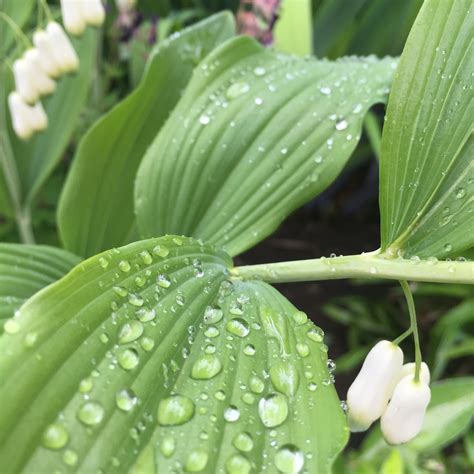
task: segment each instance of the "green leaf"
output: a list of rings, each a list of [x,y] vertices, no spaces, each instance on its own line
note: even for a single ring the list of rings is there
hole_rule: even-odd
[[[159,44],[149,63],[146,75],[141,84],[133,93],[93,126],[81,141],[60,200],[58,220],[61,237],[66,248],[80,255],[89,256],[111,247],[127,243],[135,226],[133,207],[133,185],[137,169],[147,148],[175,105],[188,81],[194,66],[200,59],[217,45],[234,34],[234,22],[230,13],[224,12],[201,22]]]
[[[0,0],[0,11],[10,17],[17,25],[21,30],[29,18],[35,6],[36,2],[33,0]],[[0,57],[5,57],[9,52],[10,48],[14,45],[16,37],[12,28],[5,23],[4,19],[0,19],[1,24],[0,31]]]
[[[424,3],[409,37],[396,74],[388,105],[386,125],[383,132],[380,180],[380,204],[382,224],[382,249],[395,254],[400,248],[406,256],[434,257],[443,258],[454,253],[458,254],[474,245],[472,202],[474,198],[472,122],[474,107],[471,84],[474,59],[472,48],[472,33],[474,18],[468,11],[473,8],[470,0],[429,0]]]
[[[54,247],[42,246],[0,243],[0,333],[3,332],[3,326],[6,319],[11,318],[16,310],[30,297],[41,289],[61,278],[75,265],[79,263],[79,258],[63,250]]]
[[[26,207],[31,205],[38,192],[59,162],[60,161],[74,131],[88,96],[90,86],[93,79],[99,34],[97,30],[88,28],[80,38],[70,38],[80,60],[80,68],[76,73],[62,78],[58,81],[56,91],[49,97],[44,99],[43,104],[48,115],[49,125],[45,132],[35,135],[29,142],[21,142],[10,128],[10,134],[13,150],[17,164],[23,192],[23,203]]]
[[[249,248],[270,234],[288,214],[317,195],[333,181],[344,166],[358,142],[364,114],[371,105],[384,100],[396,62],[392,59],[349,58],[336,62],[308,60],[277,54],[263,47],[249,37],[240,37],[226,43],[208,56],[197,68],[181,100],[147,152],[138,171],[135,193],[138,225],[143,237],[172,232],[195,236],[224,247],[230,255],[235,255]]]
[[[327,357],[322,332],[275,290],[263,282],[228,281],[228,269],[232,262],[225,254],[190,238],[172,236],[134,243],[84,261],[61,280],[26,302],[17,318],[20,332],[0,337],[0,404],[0,464],[10,472],[70,470],[85,472],[128,472],[170,472],[175,469],[213,473],[251,465],[255,472],[276,472],[275,465],[298,466],[302,461],[307,472],[326,473],[347,439],[344,417],[327,366]],[[25,334],[35,334],[35,345],[27,348],[22,342]]]

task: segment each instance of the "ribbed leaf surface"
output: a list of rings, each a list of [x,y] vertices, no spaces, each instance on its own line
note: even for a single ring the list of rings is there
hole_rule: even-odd
[[[382,249],[392,248],[393,253],[400,249],[407,255],[446,257],[452,254],[459,254],[474,246],[474,215],[473,211],[474,189],[474,143],[472,135],[472,118],[474,114],[472,79],[474,60],[472,33],[474,26],[474,17],[471,0],[431,0],[425,2],[410,34],[395,78],[389,102],[382,143],[380,204],[382,221]]]
[[[63,250],[48,246],[13,244],[0,243],[0,333],[3,332],[3,325],[6,319],[12,317],[14,313],[23,303],[27,299],[40,290],[64,276],[72,267],[80,262],[79,258]]]
[[[133,206],[133,185],[138,167],[147,148],[179,99],[195,65],[218,44],[231,37],[235,28],[233,18],[229,13],[222,13],[209,18],[158,44],[157,50],[152,52],[144,79],[140,85],[133,93],[97,122],[88,132],[81,141],[61,197],[58,215],[58,223],[62,239],[66,248],[80,255],[90,256],[107,249],[130,242],[135,225]]]
[[[240,37],[227,43],[209,55],[195,71],[183,97],[149,149],[139,169],[136,185],[136,208],[138,224],[143,237],[172,232],[195,236],[224,247],[233,256],[252,246],[271,233],[288,214],[326,188],[338,175],[358,142],[364,113],[373,104],[385,99],[396,62],[392,59],[348,58],[335,62],[301,59],[277,54],[262,47],[250,38]]]
[[[80,264],[64,278],[28,301],[16,319],[20,329],[15,334],[5,333],[0,339],[0,404],[0,463],[7,471],[118,472],[170,472],[174,470],[193,472],[246,472],[249,466],[255,472],[302,467],[309,472],[329,472],[331,463],[347,439],[343,415],[327,366],[327,357],[321,331],[272,288],[263,283],[228,281],[226,272],[232,261],[224,254],[195,240],[181,237],[166,237],[140,242],[96,256]]]

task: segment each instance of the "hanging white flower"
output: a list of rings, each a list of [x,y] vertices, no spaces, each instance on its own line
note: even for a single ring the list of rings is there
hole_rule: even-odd
[[[398,382],[387,408],[383,414],[381,420],[381,427],[383,435],[387,443],[394,445],[405,443],[413,439],[420,431],[422,427],[426,411],[431,398],[431,392],[428,384],[421,380],[416,382],[413,375],[408,375]]]
[[[42,131],[46,129],[48,125],[48,118],[46,113],[40,101],[39,101],[31,108],[30,115],[30,121],[32,124],[34,131]]]
[[[399,379],[403,361],[403,352],[398,346],[389,341],[380,341],[371,349],[366,358],[359,373],[349,389],[347,395],[348,419],[351,431],[361,431],[365,430],[382,415],[392,394],[394,388]]]
[[[58,78],[62,73],[61,63],[55,53],[55,45],[53,44],[51,36],[43,30],[37,30],[33,36],[33,43],[38,52],[38,55],[41,66],[51,78]]]
[[[400,374],[400,380],[408,375],[414,376],[416,364],[414,362],[403,364],[402,370]],[[420,379],[424,382],[429,385],[430,381],[430,371],[426,363],[422,361],[420,368]]]
[[[34,72],[31,64],[25,58],[21,58],[13,62],[13,72],[16,90],[24,101],[31,104],[36,102],[39,97],[39,93],[32,80]]]
[[[104,21],[105,17],[105,10],[101,0],[84,0],[81,5],[82,14],[87,24],[98,27],[102,25]]]
[[[55,45],[54,52],[55,60],[60,66],[63,73],[76,71],[79,67],[79,59],[68,37],[59,23],[55,22],[50,22],[47,26],[46,31],[50,38],[50,41]]]
[[[56,84],[54,80],[50,78],[46,72],[43,68],[40,59],[40,54],[36,48],[31,48],[25,52],[24,59],[29,63],[32,76],[31,80],[34,86],[40,95],[44,95],[51,94],[56,88]]]
[[[30,138],[34,132],[34,129],[30,120],[30,112],[31,106],[28,105],[16,91],[13,92],[8,95],[8,103],[14,131],[19,138],[26,140]]]
[[[84,31],[86,26],[86,22],[82,10],[82,4],[81,0],[61,0],[61,9],[64,26],[66,30],[70,33],[74,35],[81,35]]]

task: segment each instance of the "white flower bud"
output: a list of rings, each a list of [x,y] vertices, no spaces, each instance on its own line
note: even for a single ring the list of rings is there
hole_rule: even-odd
[[[30,120],[30,114],[31,108],[21,97],[17,92],[11,92],[8,97],[8,101],[12,122],[13,128],[18,137],[24,140],[28,139],[32,136],[34,129]]]
[[[402,370],[400,374],[400,380],[408,375],[414,376],[415,372],[415,368],[416,364],[414,362],[408,363],[403,365]],[[429,385],[430,381],[430,371],[426,363],[422,361],[420,368],[420,379],[425,383]]]
[[[56,60],[60,65],[63,72],[69,72],[76,71],[79,67],[79,59],[68,37],[61,26],[61,25],[55,22],[50,22],[47,26],[46,30],[52,41],[55,46],[54,53]]]
[[[132,10],[136,5],[136,0],[115,0],[116,6],[119,11],[124,12],[128,12]]]
[[[49,34],[42,30],[37,30],[33,36],[33,42],[38,52],[39,59],[42,67],[50,77],[55,78],[59,77],[62,73],[61,64],[55,53],[56,46],[52,43],[52,39]]]
[[[352,431],[361,431],[365,430],[382,415],[392,394],[394,388],[399,379],[403,361],[403,352],[398,346],[389,341],[380,341],[371,349],[366,358],[359,373],[349,389],[347,395],[348,417],[349,425]]]
[[[33,69],[30,63],[26,59],[22,58],[15,61],[13,65],[13,70],[16,90],[23,100],[28,103],[35,103],[39,97],[39,93],[35,86],[33,82]]]
[[[81,0],[61,0],[61,9],[63,20],[64,25],[66,30],[70,33],[74,35],[81,35],[84,31],[86,26],[86,22],[82,10]]]
[[[105,17],[105,10],[102,4],[101,0],[85,0],[81,6],[83,16],[87,24],[98,27],[102,25],[104,21]]]
[[[395,388],[393,395],[387,408],[381,418],[381,427],[383,435],[387,443],[394,445],[405,443],[413,439],[420,431],[422,427],[426,410],[431,398],[431,392],[429,386],[423,381],[415,382],[413,375],[408,375],[398,382]]]
[[[40,101],[39,101],[31,108],[30,115],[30,121],[35,132],[36,131],[42,131],[46,129],[48,125],[48,118]]]
[[[24,55],[24,58],[30,65],[32,73],[32,81],[37,90],[39,94],[44,95],[51,94],[56,89],[56,85],[55,81],[50,78],[42,67],[38,50],[36,49],[28,49]]]

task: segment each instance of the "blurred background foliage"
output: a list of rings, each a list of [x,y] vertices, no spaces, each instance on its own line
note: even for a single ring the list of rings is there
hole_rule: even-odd
[[[32,212],[34,233],[38,243],[59,245],[55,214],[60,193],[77,143],[92,123],[131,92],[140,81],[150,52],[154,45],[185,27],[217,11],[229,9],[236,13],[240,31],[257,37],[265,44],[275,43],[282,50],[299,54],[310,52],[319,57],[337,58],[346,55],[399,56],[422,0],[221,0],[139,0],[131,11],[119,11],[113,1],[107,3],[107,18],[97,59],[94,84],[70,143],[59,165],[42,190]],[[427,437],[402,448],[390,448],[381,441],[377,430],[352,437],[350,446],[338,463],[337,472],[364,473],[453,473],[474,472],[474,434],[472,424],[473,387],[465,382],[462,390],[455,381],[437,382],[442,379],[465,377],[470,373],[474,351],[474,288],[460,285],[417,284],[413,286],[418,310],[424,356],[431,368],[435,406],[432,415],[437,436]],[[314,201],[291,217],[274,236],[239,258],[239,263],[254,263],[315,257],[331,253],[355,253],[374,249],[379,245],[378,186],[378,150],[384,114],[383,106],[370,111],[365,121],[365,133],[347,168],[333,185]],[[395,338],[408,326],[408,318],[400,289],[396,284],[357,282],[300,284],[298,288],[282,285],[281,291],[326,329],[330,352],[336,360],[336,372],[341,399],[369,349],[377,340]],[[0,215],[0,241],[18,241],[15,223],[10,215]],[[23,27],[27,31],[33,31],[38,19],[33,11]],[[59,18],[59,0],[48,2],[55,16]],[[412,348],[408,343],[404,348],[408,356]]]

